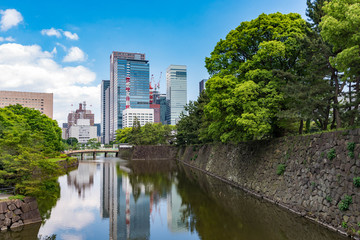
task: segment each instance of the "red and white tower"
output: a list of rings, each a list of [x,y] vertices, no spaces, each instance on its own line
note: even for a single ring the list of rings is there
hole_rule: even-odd
[[[130,76],[126,77],[126,109],[130,108],[130,77],[128,77]]]

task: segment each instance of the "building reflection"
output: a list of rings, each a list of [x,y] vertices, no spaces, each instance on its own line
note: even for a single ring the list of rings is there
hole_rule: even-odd
[[[115,163],[104,163],[101,172],[101,182],[103,191],[101,193],[101,216],[104,218],[109,218],[110,232],[110,239],[118,240],[135,239],[149,239],[150,235],[150,196],[145,194],[145,185],[138,185],[133,189],[130,183],[129,178],[126,173],[119,171]]]
[[[90,164],[83,163],[79,164],[78,169],[74,171],[71,171],[67,176],[67,182],[68,186],[74,186],[78,193],[79,197],[85,198],[85,190],[90,188],[94,183],[94,176],[96,172],[96,165],[94,164]]]
[[[172,184],[171,190],[167,195],[167,218],[168,228],[171,232],[175,233],[176,232],[187,232],[187,225],[185,219],[182,219],[182,212],[186,210],[186,207],[182,205],[182,201],[176,189],[176,183]]]

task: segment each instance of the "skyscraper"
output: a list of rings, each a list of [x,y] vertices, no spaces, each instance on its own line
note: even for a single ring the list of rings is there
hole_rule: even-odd
[[[149,109],[149,65],[148,60],[145,60],[145,54],[138,53],[116,52],[114,51],[110,56],[110,129],[110,140],[113,140],[115,136],[115,131],[122,128],[122,118],[123,110],[125,110],[126,104],[126,77],[130,77],[130,107],[135,108]]]
[[[167,120],[168,124],[175,125],[179,120],[180,114],[184,109],[184,107],[187,103],[187,67],[184,65],[170,65],[167,69],[166,73],[167,87],[167,95],[166,93],[167,100]]]
[[[107,142],[105,142],[106,137],[105,136],[106,134],[109,135],[109,132],[105,130],[108,129],[109,129],[110,119],[109,119],[110,95],[109,89],[110,85],[110,80],[103,80],[101,84],[101,143],[109,143],[109,136],[107,136]]]
[[[201,95],[202,91],[206,90],[205,89],[205,83],[206,83],[208,79],[204,79],[200,81],[199,84],[199,97]]]

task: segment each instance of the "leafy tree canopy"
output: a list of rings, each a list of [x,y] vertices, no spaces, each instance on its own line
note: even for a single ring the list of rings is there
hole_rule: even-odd
[[[208,134],[215,141],[227,142],[232,141],[236,142],[245,140],[262,138],[274,133],[278,127],[277,112],[284,107],[284,97],[281,90],[287,80],[275,76],[274,71],[278,71],[294,73],[301,48],[299,41],[304,38],[307,28],[306,23],[299,14],[292,13],[288,14],[275,13],[267,15],[263,13],[257,18],[249,22],[243,22],[234,30],[230,31],[225,40],[220,40],[209,58],[205,60],[207,69],[213,77],[206,82],[206,92],[210,100],[204,110],[206,116],[209,120]]]

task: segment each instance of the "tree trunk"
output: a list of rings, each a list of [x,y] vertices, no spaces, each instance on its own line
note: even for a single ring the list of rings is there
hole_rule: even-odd
[[[335,92],[333,101],[334,101],[333,113],[336,124],[336,128],[338,129],[341,128],[341,122],[339,110],[339,104],[338,100],[339,90],[339,82],[338,77],[336,73],[336,70],[332,68],[332,74],[331,79],[334,81],[335,85]]]
[[[299,134],[300,136],[303,132],[303,119],[301,119],[300,122],[299,130]]]

